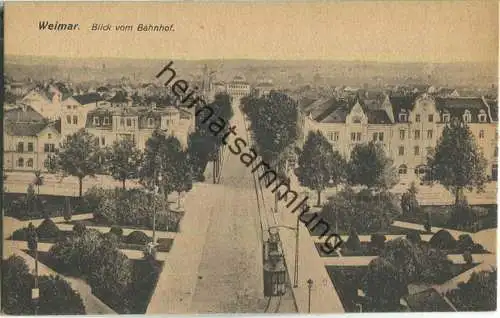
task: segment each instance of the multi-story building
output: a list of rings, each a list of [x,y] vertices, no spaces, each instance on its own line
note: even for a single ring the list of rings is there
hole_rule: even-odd
[[[49,154],[53,153],[58,146],[61,137],[60,132],[54,123],[47,120],[30,106],[24,105],[21,107],[4,112],[4,170],[20,170],[24,171],[47,170],[44,164]]]
[[[251,91],[251,89],[250,84],[246,81],[244,77],[240,76],[236,76],[233,80],[227,84],[226,91],[232,99],[234,107],[238,107],[240,103],[241,98],[250,95]]]
[[[88,112],[85,125],[86,131],[97,137],[100,147],[111,146],[115,141],[126,138],[134,141],[139,149],[144,149],[147,141],[155,129],[160,129],[177,138],[185,148],[187,146],[188,136],[194,129],[194,116],[186,109],[171,106],[163,108],[127,107],[126,108],[104,107],[100,107]]]
[[[26,104],[30,106],[36,111],[46,118],[53,120],[57,119],[61,117],[61,103],[65,98],[69,97],[69,92],[61,88],[65,86],[58,87],[58,85],[47,84],[43,85],[40,85],[31,90],[22,98],[21,103]]]
[[[99,93],[89,93],[82,95],[75,95],[64,100],[61,104],[61,132],[63,136],[66,136],[72,134],[85,127],[88,112],[93,110],[99,106],[102,107],[109,105],[109,102],[105,101]]]
[[[339,151],[344,157],[349,158],[351,151],[356,144],[372,141],[382,144],[388,155],[392,158],[400,176],[401,182],[408,182],[417,178],[426,172],[427,155],[436,145],[446,123],[452,120],[460,120],[467,123],[478,144],[488,162],[487,174],[494,180],[497,176],[497,135],[496,126],[498,109],[497,101],[487,101],[481,98],[440,98],[424,93],[424,94],[396,97],[386,97],[383,102],[364,100],[348,101],[334,98],[317,100],[310,104],[301,107],[301,121],[304,133],[302,135],[304,142],[309,131],[320,130],[330,142],[333,148]]]

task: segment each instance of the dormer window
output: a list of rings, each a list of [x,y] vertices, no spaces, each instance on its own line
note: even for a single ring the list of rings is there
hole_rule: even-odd
[[[479,115],[478,116],[478,121],[482,123],[486,122],[486,114],[484,110],[481,110]]]
[[[361,118],[359,116],[355,116],[354,118],[353,116],[352,123],[358,124],[361,123]]]
[[[93,118],[93,122],[95,126],[99,126],[99,117],[95,116]]]
[[[408,118],[408,114],[404,113],[400,113],[399,116],[399,121],[402,122],[407,122]]]
[[[467,122],[471,122],[471,114],[469,110],[466,110],[464,113],[463,118],[464,122],[469,123]]]
[[[104,125],[108,125],[110,122],[109,121],[109,117],[104,117]]]
[[[442,116],[442,121],[445,122],[449,122],[450,120],[450,114],[448,113],[443,113]]]

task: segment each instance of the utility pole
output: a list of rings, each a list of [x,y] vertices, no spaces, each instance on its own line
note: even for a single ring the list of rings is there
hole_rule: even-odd
[[[294,274],[294,288],[297,288],[298,286],[298,280],[299,268],[298,270],[299,262],[299,219],[297,216],[296,231],[296,240],[295,244],[296,246],[295,255]]]
[[[311,290],[313,285],[313,281],[312,279],[308,279],[307,281],[308,289],[308,313],[311,313]]]

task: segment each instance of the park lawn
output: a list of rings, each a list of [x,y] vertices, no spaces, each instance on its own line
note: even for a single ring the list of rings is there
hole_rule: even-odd
[[[64,239],[73,235],[73,231],[60,231],[58,237],[44,238],[39,238],[39,243],[52,243],[54,244]],[[121,249],[133,250],[142,251],[145,249],[145,245],[141,244],[125,243],[126,236],[122,236],[118,245],[118,248]],[[174,239],[166,238],[161,238],[156,240],[158,244],[157,249],[158,252],[169,252],[173,244]],[[15,240],[12,236],[7,239],[11,240]],[[24,239],[18,239],[24,241]],[[148,238],[151,240],[151,237]]]
[[[415,230],[403,228],[395,226],[390,226],[386,230],[382,230],[374,232],[361,232],[357,234],[360,235],[371,235],[377,233],[381,233],[385,235],[405,235],[411,232],[415,231]],[[323,234],[324,228],[320,226],[316,227],[313,231],[308,227],[309,232],[311,236],[320,236]],[[336,234],[343,235],[349,235],[349,231],[345,230],[341,230]],[[429,234],[429,233],[423,230],[417,230],[418,233],[422,235],[423,234]],[[333,231],[329,231],[328,236]]]
[[[343,257],[356,256],[379,256],[382,249],[379,251],[369,248],[369,242],[361,242],[360,249],[354,250],[348,249],[341,246],[340,253]],[[339,257],[339,255],[336,251],[330,254],[326,253],[321,249],[322,243],[315,243],[316,248],[321,257]],[[442,250],[447,254],[463,254],[465,251],[459,248],[455,248],[454,249],[450,249]],[[472,254],[492,254],[480,246],[471,251]],[[421,247],[429,247],[429,243],[425,241],[421,241],[420,244]],[[389,240],[384,243],[390,242]]]
[[[409,295],[406,299],[408,305],[413,312],[454,312],[454,310],[444,299],[437,291],[432,288],[423,291],[415,294]]]
[[[496,228],[497,226],[497,204],[488,204],[486,205],[472,205],[472,207],[480,207],[488,210],[488,214],[483,217],[479,218],[477,227],[468,226],[464,228],[460,228],[448,224],[448,221],[451,216],[451,205],[443,205],[421,206],[419,211],[412,215],[399,215],[395,220],[406,222],[422,224],[426,221],[427,213],[430,213],[432,217],[432,226],[465,231],[474,233],[485,229]]]
[[[44,209],[46,212],[48,217],[52,217],[63,216],[63,212],[66,206],[66,200],[67,196],[51,195],[39,195],[39,198],[43,201],[45,201],[44,205]],[[29,218],[27,217],[19,217],[18,213],[8,208],[12,203],[13,201],[22,199],[27,195],[24,193],[4,193],[3,198],[3,205],[5,213],[5,216],[13,217],[21,220],[38,219],[44,218],[44,214],[40,212],[39,215],[35,215]],[[79,197],[73,197],[69,196],[71,205],[73,208],[73,214],[82,214],[90,212],[88,211],[83,211],[78,208]]]
[[[106,227],[117,226],[128,229],[137,230],[151,230],[152,226],[135,225],[123,224],[113,224],[100,219],[92,218],[90,219],[74,221],[69,221],[68,223],[73,225],[79,223],[88,226]],[[169,232],[179,232],[179,226],[180,222],[184,215],[184,211],[178,212],[171,211],[171,215],[175,216],[174,224],[170,225]],[[157,223],[156,229],[159,231],[164,231],[164,228],[159,228]]]
[[[132,265],[132,281],[129,287],[129,291],[123,301],[123,306],[118,306],[121,308],[111,308],[119,314],[144,314],[146,311],[155,288],[160,274],[163,268],[164,261],[140,259],[142,260],[129,260]],[[75,271],[67,268],[60,268],[52,258],[48,252],[38,252],[38,260],[51,269],[65,276],[85,279],[80,275],[75,275]],[[109,306],[108,294],[103,295],[94,295]],[[23,250],[31,256],[34,257],[34,252]]]
[[[359,296],[357,290],[362,288],[362,281],[368,270],[368,266],[326,266],[327,271],[333,284],[346,311],[347,312],[356,312],[356,308],[355,303],[363,303],[363,298]],[[478,265],[479,264],[451,264],[451,274],[446,277],[442,277],[442,283]]]

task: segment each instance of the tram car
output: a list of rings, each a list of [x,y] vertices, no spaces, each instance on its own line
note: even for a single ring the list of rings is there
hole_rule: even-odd
[[[269,239],[264,243],[263,254],[264,264],[263,268],[264,286],[264,296],[268,297],[285,295],[286,289],[286,269],[283,252],[280,243],[279,237],[277,233],[270,233]]]

